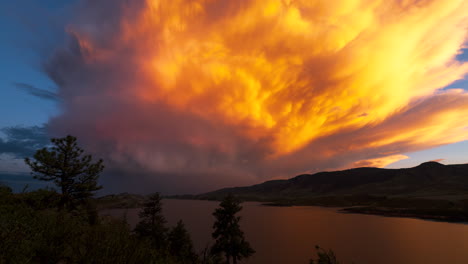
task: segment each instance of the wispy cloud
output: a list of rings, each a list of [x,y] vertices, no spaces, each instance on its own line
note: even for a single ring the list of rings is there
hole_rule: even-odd
[[[32,85],[24,83],[20,83],[16,82],[12,84],[19,89],[31,95],[42,99],[55,101],[59,101],[60,97],[55,93],[48,90],[38,88]]]
[[[364,160],[358,161],[353,163],[353,167],[376,167],[381,168],[398,161],[400,160],[407,159],[410,157],[403,155],[390,155],[392,156],[388,156],[377,158]]]

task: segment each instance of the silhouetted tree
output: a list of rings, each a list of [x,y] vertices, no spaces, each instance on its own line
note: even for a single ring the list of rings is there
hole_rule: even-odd
[[[87,202],[89,197],[93,196],[95,192],[103,187],[97,184],[97,180],[104,167],[101,159],[93,164],[91,155],[84,155],[84,150],[78,147],[77,140],[75,137],[69,135],[64,138],[51,138],[53,146],[49,148],[43,148],[37,151],[34,155],[34,159],[25,158],[25,163],[31,167],[33,178],[46,181],[52,181],[60,188],[61,194],[61,200],[59,204],[60,208],[67,207],[71,209],[75,207],[77,202],[82,203]]]
[[[219,253],[217,254],[212,251],[212,248],[208,243],[200,253],[199,258],[199,264],[218,264],[222,263],[223,259],[221,255]]]
[[[317,260],[311,259],[309,263],[310,264],[339,264],[339,263],[333,251],[329,249],[328,251],[325,250],[317,245],[316,248],[318,258]]]
[[[214,230],[212,236],[216,241],[212,248],[212,252],[216,254],[224,253],[227,263],[229,264],[231,259],[234,264],[243,258],[248,258],[256,252],[251,247],[249,243],[245,240],[243,231],[240,228],[239,224],[241,217],[235,215],[242,209],[241,202],[232,195],[227,195],[220,204],[220,208],[216,209],[213,214],[216,220],[213,226]]]
[[[168,235],[169,249],[169,253],[173,256],[177,258],[181,263],[197,263],[197,256],[194,252],[193,248],[193,244],[189,234],[186,229],[182,221],[183,220],[179,220],[176,226],[172,228]]]
[[[143,210],[139,213],[140,221],[135,228],[135,233],[140,237],[149,239],[153,245],[157,249],[165,249],[167,244],[167,228],[165,227],[166,221],[162,213],[161,197],[160,197],[159,193],[155,193],[150,195],[148,199],[143,206]]]

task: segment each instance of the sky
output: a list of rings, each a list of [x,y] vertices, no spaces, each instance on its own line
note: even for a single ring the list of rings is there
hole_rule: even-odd
[[[298,174],[366,166],[394,168],[411,167],[427,161],[436,161],[446,164],[468,163],[468,13],[468,3],[463,0],[401,1],[357,0],[325,1],[254,0],[250,1],[218,0],[137,0],[133,1],[115,0],[21,0],[0,3],[0,110],[4,113],[0,119],[0,182],[33,183],[26,177],[28,170],[22,159],[47,144],[49,138],[74,134],[85,150],[105,160],[106,170],[101,180],[107,191],[194,193],[230,186],[250,185],[272,179],[289,178]]]

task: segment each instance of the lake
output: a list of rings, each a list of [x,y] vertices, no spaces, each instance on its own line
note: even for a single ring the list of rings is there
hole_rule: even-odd
[[[359,264],[468,264],[468,225],[464,224],[437,222],[408,218],[388,217],[369,215],[338,213],[335,208],[312,207],[307,206],[277,207],[263,206],[259,203],[253,202],[244,202],[241,214],[241,225],[247,240],[256,251],[255,255],[242,263],[256,264],[277,263],[301,263],[308,264],[309,259],[316,256],[314,246],[319,245],[325,249],[332,248],[342,264],[354,263]],[[164,199],[163,204],[164,214],[170,226],[174,225],[179,219],[183,220],[192,237],[196,249],[200,251],[212,242],[211,235],[214,218],[212,213],[219,203],[214,201],[180,200]],[[106,212],[114,216],[123,216],[126,212],[128,222],[133,226],[137,223],[139,209],[113,209]]]

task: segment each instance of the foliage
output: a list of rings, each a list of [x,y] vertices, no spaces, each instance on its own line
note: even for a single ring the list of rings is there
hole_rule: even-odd
[[[173,256],[177,258],[181,263],[197,263],[197,255],[194,253],[193,244],[189,234],[186,229],[182,221],[183,220],[179,220],[176,226],[172,228],[168,235],[169,249],[169,253]]]
[[[84,151],[78,147],[77,141],[75,137],[69,135],[64,138],[55,138],[51,139],[53,146],[50,148],[43,148],[37,151],[34,155],[34,161],[26,157],[25,161],[31,168],[33,176],[38,179],[46,181],[52,181],[60,188],[61,194],[60,207],[66,206],[70,209],[75,208],[77,204],[82,204],[86,202],[88,198],[92,196],[94,192],[102,188],[102,186],[98,186],[97,180],[104,167],[102,159],[93,164],[91,155],[83,155]]]
[[[169,247],[167,236],[166,221],[162,215],[161,198],[157,193],[150,196],[140,214],[141,220],[134,232],[131,231],[126,221],[107,217],[99,217],[91,195],[102,186],[97,185],[98,175],[103,170],[102,159],[94,164],[90,155],[83,155],[83,150],[78,147],[74,137],[68,136],[66,138],[52,139],[53,147],[49,149],[44,148],[36,152],[34,160],[26,159],[26,163],[30,165],[35,177],[42,180],[54,181],[62,193],[52,190],[42,189],[32,192],[12,193],[11,188],[0,184],[0,264],[31,263],[149,263],[159,264],[197,263],[197,255],[193,253],[193,246],[188,233],[181,222],[169,232]]]
[[[199,259],[199,263],[202,264],[219,264],[223,262],[223,260],[220,254],[214,253],[212,251],[210,246],[208,245],[200,252]]]
[[[97,223],[92,225],[88,222],[87,213],[84,209],[72,212],[57,209],[52,207],[46,208],[40,200],[31,204],[30,199],[38,199],[49,191],[42,190],[25,194],[15,194],[6,192],[0,187],[0,264],[19,263],[162,263],[179,263],[175,258],[169,255],[164,255],[155,250],[152,243],[133,234],[124,220],[102,217]]]
[[[339,264],[334,252],[330,249],[327,251],[317,245],[316,248],[318,259],[316,260],[311,259],[309,263],[312,264]]]
[[[161,198],[158,192],[150,195],[147,201],[144,203],[143,210],[139,213],[140,221],[135,228],[135,232],[139,237],[147,239],[153,244],[154,248],[161,250],[166,249],[167,243],[167,228],[165,227],[166,221],[162,213],[162,209]]]
[[[12,193],[12,189],[9,187],[5,185],[0,183],[0,196],[7,195],[8,195]]]
[[[243,209],[240,204],[241,202],[232,195],[227,195],[220,204],[220,208],[216,209],[213,214],[216,220],[213,226],[214,230],[212,236],[216,241],[212,248],[212,252],[216,254],[224,253],[225,258],[227,263],[230,263],[231,257],[234,264],[243,258],[248,258],[256,252],[251,247],[249,243],[245,240],[243,231],[240,228],[239,224],[241,217],[235,215]]]

